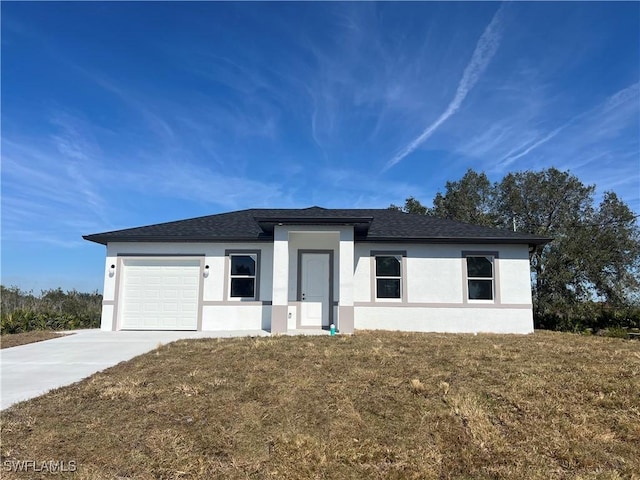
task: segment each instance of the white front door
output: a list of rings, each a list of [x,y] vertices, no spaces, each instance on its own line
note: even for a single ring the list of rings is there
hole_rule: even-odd
[[[330,255],[327,253],[303,253],[301,257],[301,311],[300,326],[305,327],[316,327],[329,326],[329,310],[330,306],[329,302],[330,274]]]

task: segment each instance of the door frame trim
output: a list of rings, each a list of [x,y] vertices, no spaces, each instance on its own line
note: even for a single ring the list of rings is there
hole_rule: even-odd
[[[333,313],[334,307],[334,250],[326,249],[299,249],[297,259],[297,287],[296,298],[299,306],[302,302],[302,294],[301,290],[302,284],[302,256],[305,254],[329,254],[329,290],[328,315],[329,325],[334,323]],[[312,328],[316,329],[318,327],[301,327],[301,307],[296,316],[296,328]]]

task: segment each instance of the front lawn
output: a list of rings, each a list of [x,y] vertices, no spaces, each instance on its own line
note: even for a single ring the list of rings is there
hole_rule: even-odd
[[[1,412],[2,465],[23,460],[76,462],[78,472],[63,474],[71,478],[238,478],[319,478],[472,479],[640,478],[640,342],[541,331],[528,336],[411,334],[361,331],[352,336],[280,337],[177,341],[84,380]],[[50,478],[47,473],[28,472],[16,476]]]

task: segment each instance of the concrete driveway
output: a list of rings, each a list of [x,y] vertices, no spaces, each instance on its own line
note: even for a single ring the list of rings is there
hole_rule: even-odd
[[[179,339],[194,338],[212,338],[246,336],[269,336],[268,332],[260,330],[252,331],[198,332],[125,331],[111,332],[96,330],[80,330],[60,338],[0,350],[0,409],[4,409],[18,402],[38,396],[52,389],[71,384],[102,370],[154,349],[160,344],[165,344]]]

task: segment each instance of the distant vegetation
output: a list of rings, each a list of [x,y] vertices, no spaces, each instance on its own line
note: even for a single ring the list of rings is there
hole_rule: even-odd
[[[10,287],[0,286],[0,331],[2,335],[38,330],[67,330],[83,328],[99,328],[102,304],[102,296],[97,291],[93,293],[83,293],[73,290],[64,292],[61,288],[42,291],[40,295],[35,295],[32,291],[26,292],[16,287]]]

